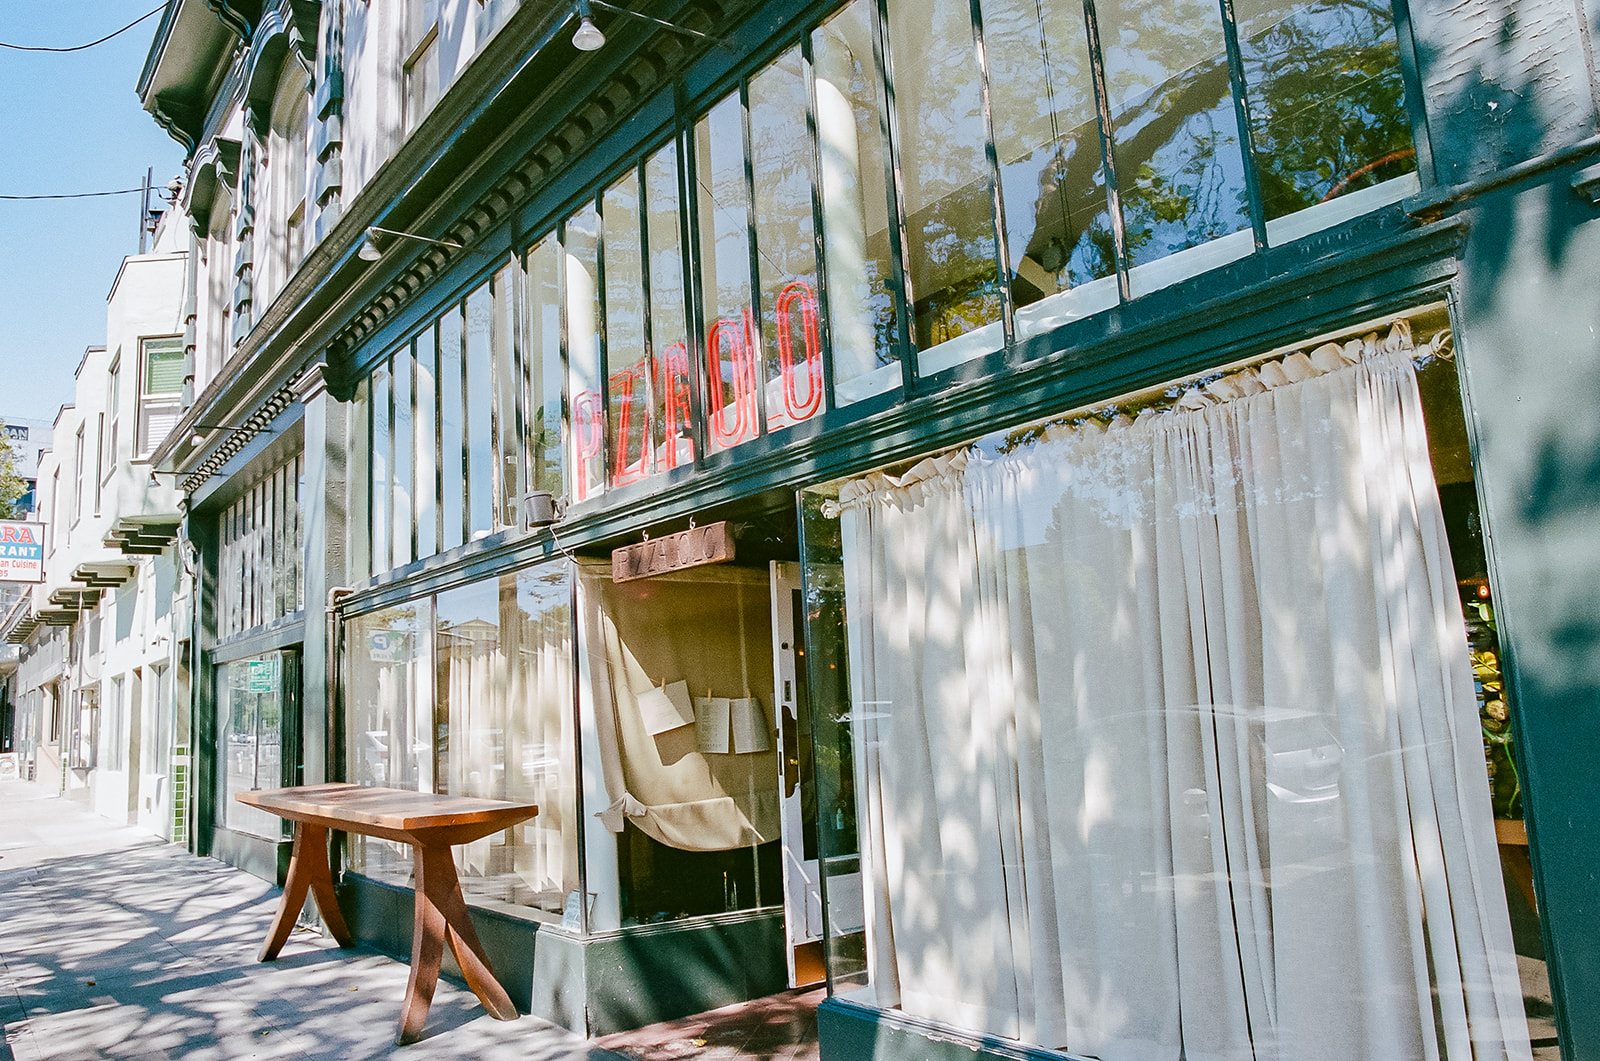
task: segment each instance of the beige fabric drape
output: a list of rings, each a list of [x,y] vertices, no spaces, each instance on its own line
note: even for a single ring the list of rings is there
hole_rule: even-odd
[[[1323,1057],[1525,1061],[1530,1056],[1484,774],[1465,636],[1410,358],[1419,355],[1403,322],[1390,334],[1276,360],[1186,395],[1177,408],[1103,426],[1056,424],[1006,445],[946,455],[894,479],[876,474],[840,491],[863,877],[868,883],[868,960],[877,1000],[934,1019],[1112,1061],[1229,1061]]]
[[[686,680],[693,696],[757,696],[771,724],[772,691],[770,601],[764,574],[735,567],[706,568],[620,584],[610,582],[610,565],[586,561],[580,565],[585,628],[605,786],[613,804],[597,813],[612,831],[621,831],[624,819],[665,845],[689,851],[728,850],[777,839],[779,826],[778,767],[775,752],[719,755],[695,751],[695,727],[687,726],[651,736],[639,709],[637,695],[676,680]]]

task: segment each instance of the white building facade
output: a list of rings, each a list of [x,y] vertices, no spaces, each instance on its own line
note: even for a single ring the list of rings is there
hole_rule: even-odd
[[[150,252],[124,258],[107,298],[107,344],[89,348],[77,368],[74,400],[51,425],[59,445],[39,459],[37,519],[46,526],[45,582],[26,588],[4,617],[3,635],[18,652],[15,678],[17,751],[24,771],[115,820],[137,825],[171,840],[184,838],[188,716],[187,663],[189,580],[184,574],[181,548],[176,539],[179,493],[151,473],[148,456],[178,418],[183,376],[182,308],[189,260],[181,227],[162,224]]]

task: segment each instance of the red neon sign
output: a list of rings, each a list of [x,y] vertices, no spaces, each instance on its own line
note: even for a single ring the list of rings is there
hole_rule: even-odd
[[[647,368],[641,363],[610,374],[608,382],[613,411],[614,442],[609,479],[614,487],[643,480],[657,470],[675,468],[693,455],[689,348],[680,341],[664,348]],[[706,334],[704,415],[713,449],[727,449],[758,436],[759,430],[756,402],[761,391],[757,331],[752,310],[746,306],[736,318],[718,318]],[[824,393],[819,304],[815,289],[805,281],[792,281],[780,290],[773,306],[780,391],[768,405],[773,427],[810,419],[821,409]],[[574,395],[572,407],[575,500],[584,501],[605,485],[606,472],[594,464],[602,455],[606,431],[604,399],[587,389]],[[660,448],[655,445],[657,416],[664,431]],[[636,451],[631,442],[636,430],[640,439]],[[797,363],[796,336],[801,346]]]
[[[792,421],[798,422],[814,415],[820,407],[823,395],[822,367],[820,353],[819,307],[815,291],[805,281],[793,281],[781,290],[775,306],[780,374],[782,381],[784,411]],[[792,315],[798,302],[803,336],[807,384],[806,400],[803,404],[798,400],[792,346]]]

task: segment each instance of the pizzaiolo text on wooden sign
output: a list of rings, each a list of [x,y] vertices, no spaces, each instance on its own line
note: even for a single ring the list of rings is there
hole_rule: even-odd
[[[734,543],[726,522],[718,522],[613,550],[613,581],[618,583],[705,565],[730,561],[734,558]]]

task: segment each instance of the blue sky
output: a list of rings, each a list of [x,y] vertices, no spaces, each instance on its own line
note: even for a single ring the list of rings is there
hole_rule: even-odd
[[[0,136],[0,194],[21,195],[100,191],[138,186],[150,166],[159,189],[181,170],[184,151],[141,108],[134,88],[160,17],[155,16],[101,46],[70,54],[30,53],[0,48]],[[105,300],[123,256],[137,252],[139,195],[40,202],[0,201],[0,417],[54,418],[60,405],[72,401],[74,371],[86,347],[105,342]],[[29,45],[71,46],[99,38],[158,6],[156,0],[0,0],[0,42]]]

